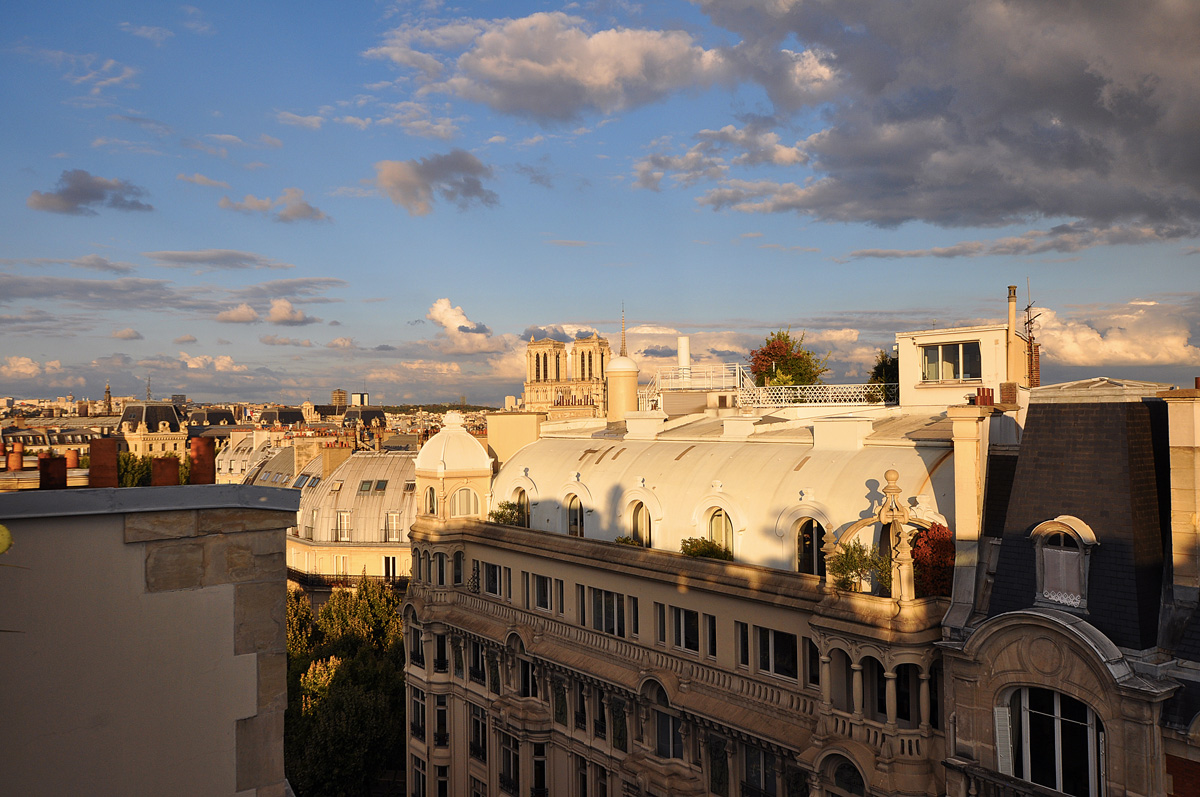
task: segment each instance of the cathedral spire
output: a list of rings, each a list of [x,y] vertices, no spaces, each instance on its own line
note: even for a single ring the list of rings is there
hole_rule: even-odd
[[[621,338],[621,342],[619,356],[623,357],[627,357],[626,338],[626,332],[625,313],[623,303],[622,304]]]

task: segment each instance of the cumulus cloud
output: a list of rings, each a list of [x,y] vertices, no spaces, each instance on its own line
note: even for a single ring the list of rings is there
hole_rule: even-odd
[[[283,269],[292,268],[292,264],[284,263],[250,252],[221,249],[186,251],[160,251],[142,252],[143,256],[155,261],[157,265],[176,268],[194,268],[202,270],[228,269],[232,270],[255,269]]]
[[[357,347],[352,337],[338,337],[326,344],[326,348],[339,349],[345,350],[358,348]]]
[[[1041,344],[1043,359],[1059,365],[1101,367],[1170,366],[1200,366],[1200,347],[1189,344],[1190,330],[1188,321],[1181,307],[1150,301],[1135,301],[1116,307],[1103,308],[1075,317],[1065,317],[1051,309],[1042,309],[1035,331],[1036,340]]]
[[[22,356],[7,356],[0,363],[0,377],[11,379],[31,379],[42,375],[45,369],[43,365],[28,357]],[[56,366],[60,366],[59,361],[51,361]]]
[[[177,175],[177,180],[184,181],[203,186],[224,188],[229,189],[230,185],[226,182],[209,178],[199,173],[195,173],[190,176],[181,173]]]
[[[313,345],[310,339],[306,339],[301,340],[273,335],[264,335],[259,338],[260,342],[266,345],[277,346],[289,346],[311,348]]]
[[[403,161],[384,160],[376,163],[376,186],[390,197],[394,203],[403,207],[413,216],[430,214],[435,194],[444,200],[454,202],[464,209],[473,201],[490,207],[498,202],[498,195],[484,187],[482,179],[492,177],[492,169],[466,150],[455,149],[446,154]]]
[[[123,328],[125,329],[114,330],[111,334],[112,338],[123,340],[140,340],[144,339],[142,334],[131,328]]]
[[[276,113],[276,120],[281,123],[287,125],[304,127],[310,129],[319,129],[325,120],[321,116],[316,115],[302,116],[289,112],[284,111]]]
[[[223,323],[233,323],[246,324],[257,323],[261,320],[258,312],[247,303],[243,303],[235,307],[221,312],[216,316],[216,320]]]
[[[317,221],[326,221],[331,220],[324,212],[304,200],[304,192],[297,188],[286,188],[281,196],[275,199],[267,198],[258,198],[248,194],[241,202],[232,201],[227,196],[222,198],[218,204],[220,208],[247,213],[261,213],[272,216],[276,221],[287,223],[300,220]]]
[[[127,22],[123,22],[118,25],[119,29],[138,37],[146,39],[152,42],[159,47],[175,34],[170,30],[165,28],[153,26],[137,26]]]
[[[194,335],[186,334],[173,339],[173,343],[177,345],[196,343],[197,339]]]
[[[1200,158],[1195,157],[1194,132],[1200,122],[1200,50],[1191,45],[1200,35],[1200,9],[1168,0],[1151,0],[1140,5],[1011,3],[1000,0],[932,0],[919,4],[698,2],[716,23],[743,37],[736,51],[767,51],[792,36],[834,69],[827,84],[837,92],[822,109],[825,127],[808,135],[798,146],[809,165],[790,180],[749,180],[730,174],[700,198],[703,205],[752,213],[793,213],[824,220],[893,226],[915,220],[943,226],[997,226],[1055,218],[1079,219],[1096,228],[1190,224],[1200,221]],[[793,103],[760,77],[780,114],[790,113],[812,100]]]
[[[230,355],[220,355],[215,357],[208,355],[191,356],[184,352],[179,352],[179,360],[185,368],[190,369],[210,370],[218,372],[227,372],[234,373],[247,371],[249,366],[237,364]]]
[[[699,141],[680,155],[659,150],[634,163],[635,187],[659,191],[663,180],[669,173],[675,185],[690,186],[701,181],[717,181],[725,178],[732,166],[753,166],[766,165],[789,167],[804,165],[809,160],[798,142],[790,146],[782,144],[780,135],[766,128],[766,122],[759,121],[740,127],[728,125],[718,130],[702,130],[694,137]]]
[[[703,88],[733,79],[732,68],[720,51],[703,49],[687,32],[631,29],[617,29],[589,32],[581,19],[559,12],[549,12],[489,23],[455,63],[458,72],[435,86],[470,100],[482,102],[499,111],[544,121],[569,122],[588,112],[612,113],[657,101],[677,90]]]
[[[291,302],[285,298],[278,298],[272,300],[267,320],[271,323],[286,326],[300,326],[315,323],[320,323],[322,319],[308,316],[301,310],[295,308]]]
[[[448,298],[439,298],[430,308],[425,317],[441,327],[434,345],[441,351],[448,354],[474,354],[504,351],[511,348],[514,343],[512,336],[493,336],[491,329],[481,322],[472,322],[460,306],[453,306]]]
[[[26,205],[31,209],[71,215],[98,215],[93,208],[102,206],[125,211],[151,211],[154,207],[139,200],[146,194],[144,189],[123,180],[97,177],[82,169],[63,170],[54,191],[45,193],[36,190],[27,198]]]

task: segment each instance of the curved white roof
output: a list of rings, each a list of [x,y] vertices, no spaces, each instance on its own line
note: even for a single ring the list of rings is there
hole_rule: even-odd
[[[444,428],[432,437],[420,450],[416,458],[416,470],[427,474],[446,473],[479,472],[490,474],[492,468],[491,460],[482,444],[464,428],[462,413],[452,411],[445,414]]]
[[[578,494],[586,510],[585,537],[611,540],[626,533],[631,505],[640,500],[649,508],[654,522],[653,547],[677,551],[683,538],[705,536],[710,511],[718,506],[728,513],[735,529],[734,552],[739,561],[785,568],[794,566],[795,521],[810,516],[839,534],[858,521],[872,515],[884,497],[885,471],[897,469],[902,500],[909,504],[915,516],[952,525],[954,492],[953,452],[946,442],[869,445],[849,450],[819,449],[811,443],[758,440],[662,440],[640,441],[597,438],[544,438],[521,449],[504,464],[493,485],[497,501],[511,500],[519,488],[527,492],[531,506],[531,527],[565,533],[567,498]]]
[[[639,369],[635,361],[628,357],[617,356],[611,359],[606,367],[606,371],[610,373],[615,372],[631,372],[638,373]]]

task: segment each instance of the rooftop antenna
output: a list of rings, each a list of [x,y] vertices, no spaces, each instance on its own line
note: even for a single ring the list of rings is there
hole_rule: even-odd
[[[1034,340],[1033,329],[1034,320],[1040,317],[1041,313],[1033,314],[1034,303],[1032,302],[1029,276],[1027,278],[1027,305],[1025,309],[1025,318],[1024,323],[1027,339],[1032,344]]]
[[[151,378],[149,373],[147,377],[146,390],[146,401],[152,401],[151,392]]]
[[[621,341],[619,356],[623,357],[627,357],[626,336],[626,329],[624,304],[622,301]]]

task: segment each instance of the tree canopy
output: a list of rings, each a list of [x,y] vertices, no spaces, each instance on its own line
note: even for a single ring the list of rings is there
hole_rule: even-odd
[[[898,357],[890,354],[881,348],[878,352],[868,382],[870,384],[897,384],[899,380],[899,366]]]
[[[764,345],[751,351],[749,358],[751,372],[758,386],[777,385],[806,385],[819,384],[823,375],[830,370],[827,365],[829,354],[822,357],[804,347],[805,332],[793,337],[790,328],[770,333],[765,340]]]

